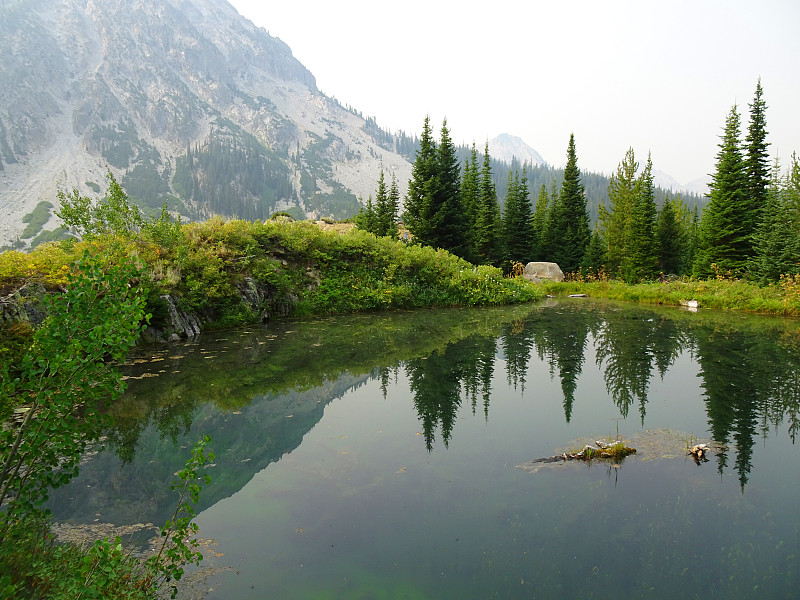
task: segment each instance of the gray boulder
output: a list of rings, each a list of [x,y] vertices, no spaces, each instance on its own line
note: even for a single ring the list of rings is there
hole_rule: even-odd
[[[529,262],[525,267],[523,273],[524,278],[537,283],[543,280],[550,280],[560,282],[564,280],[564,275],[558,264],[551,262]]]

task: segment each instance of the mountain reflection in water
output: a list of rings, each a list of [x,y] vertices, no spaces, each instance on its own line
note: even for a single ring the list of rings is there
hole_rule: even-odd
[[[771,438],[789,438],[782,447],[784,469],[798,463],[795,447],[800,401],[800,321],[702,311],[698,313],[584,300],[491,309],[454,309],[346,316],[276,323],[253,330],[204,336],[194,342],[143,351],[124,368],[130,388],[113,410],[115,425],[107,435],[108,450],[88,459],[75,483],[53,492],[51,503],[57,519],[77,522],[160,523],[170,515],[175,503],[168,484],[185,459],[194,440],[209,433],[217,459],[211,472],[214,483],[202,492],[199,512],[228,500],[309,440],[335,401],[366,391],[412,411],[428,463],[446,464],[474,445],[488,465],[507,471],[509,456],[525,440],[545,456],[577,437],[633,432],[663,426],[714,442],[717,460],[704,466],[724,477],[733,474],[743,494],[754,471],[756,440],[779,447]],[[776,589],[798,582],[798,557],[789,555],[790,567]],[[410,426],[397,412],[394,423],[375,424],[376,431]],[[370,415],[357,409],[346,418],[347,423]],[[515,406],[528,406],[529,417],[514,414]],[[481,474],[483,465],[461,466]],[[399,410],[383,404],[381,411]],[[403,465],[391,472],[406,473]],[[789,527],[800,528],[796,518]]]

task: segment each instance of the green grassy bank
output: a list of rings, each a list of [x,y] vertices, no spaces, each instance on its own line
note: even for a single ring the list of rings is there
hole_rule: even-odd
[[[746,280],[720,277],[708,280],[680,279],[663,282],[652,282],[629,284],[613,280],[595,279],[590,281],[577,279],[563,282],[543,282],[541,286],[546,293],[555,296],[566,296],[572,294],[584,293],[592,297],[651,304],[677,305],[690,300],[696,300],[700,307],[728,310],[736,310],[781,316],[800,316],[800,276],[785,276],[777,283],[762,287]]]

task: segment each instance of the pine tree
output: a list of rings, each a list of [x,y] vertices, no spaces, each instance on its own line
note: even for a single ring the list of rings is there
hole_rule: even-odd
[[[499,210],[496,191],[492,178],[491,160],[487,141],[485,148],[483,165],[480,174],[479,184],[478,203],[476,209],[476,221],[474,234],[476,257],[478,264],[496,264],[500,263],[498,227],[499,223]]]
[[[473,142],[470,155],[466,160],[462,174],[461,189],[462,202],[470,229],[474,228],[476,221],[476,209],[478,204],[479,170],[477,162],[477,152],[475,144]]]
[[[372,233],[375,233],[377,226],[377,220],[371,194],[365,206],[361,197],[358,202],[362,205],[354,219],[355,226],[359,229]]]
[[[659,252],[658,262],[661,272],[665,274],[683,274],[683,258],[686,243],[685,234],[680,222],[680,210],[676,200],[667,198],[659,211],[656,228],[656,234]]]
[[[745,211],[746,219],[747,234],[752,236],[761,221],[761,212],[767,203],[770,183],[769,157],[765,113],[767,107],[763,97],[763,91],[759,77],[753,101],[750,105],[750,119],[747,135],[745,139],[745,169],[747,180],[747,194]],[[752,254],[752,246],[747,252]]]
[[[404,224],[414,236],[416,241],[424,245],[432,245],[434,224],[432,220],[437,168],[436,146],[432,136],[429,117],[426,116],[414,164],[406,198],[403,217]]]
[[[618,165],[616,173],[612,175],[608,188],[609,207],[602,203],[599,212],[599,219],[607,246],[606,255],[606,267],[609,273],[614,276],[619,276],[628,269],[627,261],[630,251],[630,244],[634,205],[636,204],[636,174],[638,167],[635,157],[633,148],[629,148],[622,162]]]
[[[375,227],[373,233],[379,236],[397,237],[397,214],[399,202],[399,193],[394,175],[391,189],[387,190],[383,168],[381,167],[379,176],[374,209]]]
[[[546,241],[548,238],[548,212],[549,198],[545,183],[542,184],[536,202],[533,216],[534,244],[532,260],[537,261],[544,260],[546,247]]]
[[[564,172],[564,176],[559,195],[559,212],[555,221],[556,226],[554,239],[558,242],[553,253],[553,259],[561,268],[564,273],[572,273],[578,271],[589,243],[590,233],[585,192],[581,180],[577,162],[574,134],[571,134],[567,152],[567,162]]]
[[[393,172],[392,177],[392,181],[389,192],[388,201],[388,212],[391,218],[391,230],[386,234],[394,239],[398,239],[398,229],[397,225],[400,202],[400,194],[397,182],[396,176]]]
[[[779,167],[776,159],[773,171],[773,176],[766,202],[761,213],[762,219],[753,236],[753,245],[754,255],[748,263],[748,276],[762,285],[778,281],[781,275],[800,273],[800,220],[792,207],[791,188],[791,170],[785,182],[781,182],[779,175]],[[792,169],[797,170],[796,161]]]
[[[606,243],[601,232],[598,227],[595,227],[591,234],[589,243],[581,265],[581,271],[586,274],[599,276],[605,269]]]
[[[521,180],[518,171],[510,172],[505,207],[503,214],[503,236],[506,266],[511,262],[519,262],[526,263],[533,259],[534,241],[535,237],[532,214],[527,183],[527,174],[524,168]]]
[[[435,188],[435,242],[433,246],[445,249],[463,258],[469,256],[471,250],[468,240],[468,225],[464,208],[462,203],[460,185],[461,177],[459,161],[445,119],[442,124],[437,163],[437,180]]]
[[[710,277],[714,272],[714,264],[718,271],[738,276],[744,272],[751,245],[748,223],[747,181],[740,139],[740,116],[734,104],[727,118],[717,157],[716,170],[712,177],[710,200],[702,215],[699,231],[699,245],[693,268],[694,275],[701,277]]]
[[[634,204],[632,214],[630,236],[628,247],[628,272],[622,276],[626,281],[633,282],[654,279],[658,274],[658,247],[656,237],[656,225],[657,211],[655,200],[651,159],[648,155],[648,160],[636,183]]]

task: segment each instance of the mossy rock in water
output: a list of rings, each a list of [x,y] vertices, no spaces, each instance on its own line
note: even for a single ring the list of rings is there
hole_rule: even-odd
[[[710,441],[699,439],[690,434],[663,429],[653,429],[637,433],[629,440],[616,440],[612,442],[595,441],[593,446],[584,439],[574,440],[569,449],[561,450],[553,456],[538,459],[518,465],[517,468],[534,473],[545,467],[577,462],[591,462],[598,460],[617,466],[627,457],[631,456],[643,460],[681,458],[687,458],[689,448],[701,442],[706,444],[708,453],[717,454],[723,449],[720,445]]]

